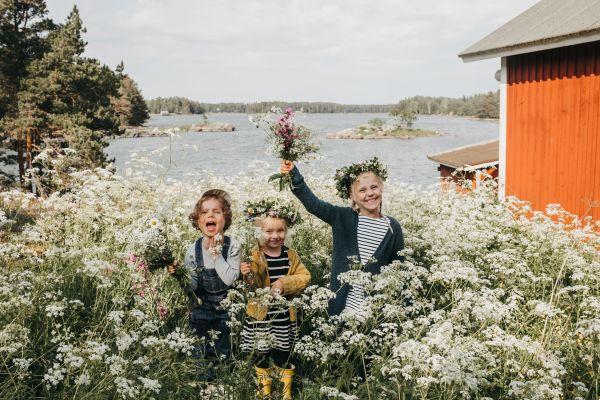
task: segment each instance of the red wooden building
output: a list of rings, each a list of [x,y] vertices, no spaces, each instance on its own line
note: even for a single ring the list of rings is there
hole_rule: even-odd
[[[531,202],[536,209],[544,210],[548,203],[558,203],[566,210],[583,217],[590,216],[600,221],[600,0],[543,0],[458,55],[466,62],[501,57],[500,82],[500,148],[499,197],[511,195]]]
[[[439,164],[440,177],[446,182],[447,181],[458,183],[462,180],[468,180],[472,182],[473,187],[476,187],[482,179],[486,179],[488,175],[497,180],[498,175],[499,151],[499,140],[493,140],[472,145],[465,146],[426,156],[431,160]]]

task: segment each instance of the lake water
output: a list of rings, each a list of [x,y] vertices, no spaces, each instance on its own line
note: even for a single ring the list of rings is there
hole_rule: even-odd
[[[392,122],[388,114],[361,114],[298,114],[295,121],[315,131],[321,143],[320,158],[301,166],[303,171],[311,170],[313,174],[331,176],[338,167],[377,156],[387,165],[390,179],[413,184],[426,185],[435,183],[439,176],[438,165],[428,159],[427,155],[458,147],[498,138],[498,122],[445,116],[421,116],[414,127],[443,132],[442,136],[410,139],[340,140],[325,139],[326,134],[363,124],[374,118],[380,118]],[[202,171],[209,171],[217,177],[241,173],[258,161],[266,162],[273,166],[274,173],[278,168],[279,162],[273,155],[267,154],[268,145],[265,141],[265,131],[252,125],[245,114],[210,114],[209,121],[230,123],[236,127],[236,131],[207,133],[184,132],[172,137],[123,138],[114,140],[106,150],[109,156],[115,159],[115,165],[120,173],[143,171],[150,174],[159,174],[169,178],[184,179]],[[170,127],[190,125],[203,122],[202,117],[195,115],[177,115],[173,116],[154,116],[145,124],[150,127]]]

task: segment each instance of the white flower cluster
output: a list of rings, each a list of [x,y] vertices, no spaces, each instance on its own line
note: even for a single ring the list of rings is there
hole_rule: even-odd
[[[331,399],[352,400],[360,400],[357,396],[344,393],[333,387],[324,386],[320,388],[320,394],[324,395],[327,398]]]

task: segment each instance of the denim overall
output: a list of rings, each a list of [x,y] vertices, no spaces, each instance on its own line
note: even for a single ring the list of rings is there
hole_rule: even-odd
[[[221,301],[226,298],[229,287],[220,278],[215,269],[206,269],[203,265],[202,237],[195,242],[195,260],[198,277],[198,284],[194,293],[201,303],[193,308],[190,314],[189,321],[192,328],[198,337],[206,339],[206,343],[195,348],[194,357],[198,359],[199,366],[205,370],[203,378],[208,379],[212,377],[210,365],[206,365],[208,359],[223,358],[229,357],[231,351],[230,338],[230,329],[227,325],[229,318],[227,311],[222,309],[220,305]],[[226,261],[231,241],[230,237],[225,236],[221,253]],[[220,332],[213,344],[208,331]]]

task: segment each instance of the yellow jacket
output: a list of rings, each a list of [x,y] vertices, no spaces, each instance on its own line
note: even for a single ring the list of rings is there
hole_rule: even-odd
[[[311,278],[310,272],[302,263],[296,251],[288,248],[289,268],[287,275],[280,278],[283,284],[283,296],[289,297],[299,293],[306,288]],[[263,251],[257,247],[252,250],[250,265],[254,276],[252,284],[256,288],[263,288],[270,287],[270,282],[267,261]],[[246,311],[247,315],[257,320],[264,320],[268,311],[268,306],[261,304],[257,301],[250,299],[247,306]],[[290,321],[296,321],[296,311],[294,307],[290,307]]]

